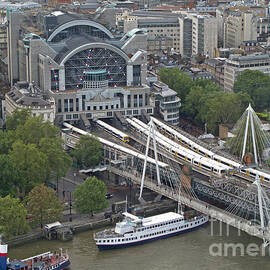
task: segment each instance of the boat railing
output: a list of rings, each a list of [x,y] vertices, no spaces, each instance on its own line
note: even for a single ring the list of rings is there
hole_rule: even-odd
[[[198,215],[200,216],[196,216],[191,218],[185,219],[185,223],[194,222],[192,221],[197,221],[207,216],[203,215]]]

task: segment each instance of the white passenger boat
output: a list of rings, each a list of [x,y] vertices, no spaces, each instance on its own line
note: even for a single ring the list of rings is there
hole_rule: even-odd
[[[105,250],[109,249],[120,248],[131,246],[169,237],[184,233],[197,229],[203,225],[208,222],[208,216],[202,215],[197,216],[191,219],[185,219],[184,215],[172,212],[170,212],[146,218],[140,218],[127,212],[123,212],[124,220],[116,224],[115,229],[111,229],[98,232],[94,234],[94,238],[96,242],[97,247],[101,250]]]

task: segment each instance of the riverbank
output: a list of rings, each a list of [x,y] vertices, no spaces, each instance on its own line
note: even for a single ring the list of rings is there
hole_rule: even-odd
[[[112,226],[121,219],[121,214],[113,214],[110,218],[104,219],[104,212],[96,214],[94,217],[86,217],[75,219],[71,222],[62,222],[63,225],[69,227],[74,234],[87,231],[92,230],[100,229],[108,226]],[[145,216],[145,217],[162,213],[170,211],[175,211],[177,206],[175,202],[170,200],[162,200],[158,202],[152,202],[154,201],[149,202],[145,205],[135,205],[132,212],[137,215],[141,216]],[[31,242],[43,239],[44,237],[43,231],[39,228],[29,233],[16,237],[5,242],[11,247],[15,247]]]

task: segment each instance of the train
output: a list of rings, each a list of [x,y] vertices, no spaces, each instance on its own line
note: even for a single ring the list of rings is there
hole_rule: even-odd
[[[173,138],[180,143],[188,147],[194,151],[203,155],[206,157],[218,162],[219,163],[228,166],[232,169],[235,169],[241,173],[239,174],[243,174],[255,179],[256,177],[260,177],[261,181],[267,180],[266,181],[270,182],[270,174],[267,173],[256,169],[250,168],[246,168],[239,162],[234,161],[222,156],[215,153],[198,144],[177,131],[159,120],[153,117],[151,117],[154,122],[157,126],[160,131],[170,137]]]
[[[131,155],[140,159],[143,160],[145,159],[145,155],[139,153],[130,149],[120,145],[107,140],[99,137],[96,138],[102,143],[102,144],[118,150],[127,154]],[[91,136],[91,134],[90,133],[75,127],[70,124],[66,123],[63,123],[63,126],[67,128],[80,135],[86,135]],[[165,162],[158,161],[158,163],[159,167],[164,168],[168,168],[168,164],[164,163]],[[147,157],[147,161],[155,165],[156,164],[155,160],[149,157]],[[77,142],[73,142],[74,146],[76,143]]]
[[[175,157],[192,164],[195,166],[207,171],[211,172],[219,176],[226,174],[230,168],[229,166],[220,163],[200,155],[199,154],[176,143],[170,139],[163,135],[157,131],[156,134],[156,140],[159,145],[165,150],[173,154]],[[127,119],[128,123],[138,132],[143,134],[147,136],[149,127],[138,119],[133,118],[131,119]]]
[[[96,122],[98,125],[100,127],[107,131],[109,133],[123,141],[124,143],[128,143],[130,140],[129,136],[123,132],[115,128],[104,122],[100,120],[97,120]]]

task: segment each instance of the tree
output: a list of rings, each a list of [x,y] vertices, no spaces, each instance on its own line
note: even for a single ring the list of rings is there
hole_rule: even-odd
[[[17,167],[11,160],[9,156],[10,155],[0,155],[0,196],[4,197],[5,196],[10,195],[8,194],[15,196],[17,193],[17,189],[23,181],[22,177]]]
[[[239,118],[245,109],[248,103],[251,102],[250,97],[245,93],[233,93],[215,92],[207,98],[200,110],[200,114],[202,118],[202,121],[207,122],[207,125],[211,132],[215,133],[217,132],[217,128],[219,124],[228,124],[235,123]]]
[[[44,223],[54,222],[58,220],[62,217],[63,207],[59,199],[56,195],[56,192],[52,189],[43,184],[33,188],[29,193],[25,200],[26,207],[29,213],[33,214],[33,224],[40,224],[42,228]]]
[[[177,68],[172,69],[168,69],[164,68],[159,71],[160,80],[168,85],[169,87],[177,92],[178,97],[180,97],[182,101],[184,101],[191,88],[194,84],[190,77],[182,71]]]
[[[41,139],[39,143],[40,149],[41,152],[46,155],[48,162],[48,171],[47,180],[50,176],[53,171],[56,175],[57,179],[60,177],[65,176],[66,173],[68,169],[72,164],[72,160],[69,155],[65,152],[64,153],[62,145],[64,143],[60,137],[52,138],[51,138],[46,137]]]
[[[72,152],[72,154],[75,158],[80,166],[82,165],[89,168],[90,167],[98,165],[100,161],[102,154],[102,146],[101,144],[96,137],[91,135],[91,136],[86,135],[84,136],[80,136],[80,139],[76,147]]]
[[[32,189],[35,185],[40,184],[45,182],[49,167],[48,162],[47,156],[43,153],[39,151],[35,144],[29,144],[25,145],[22,141],[18,140],[12,145],[12,149],[10,152],[10,156],[11,160],[16,166],[19,169],[24,180],[23,186],[26,192]]]
[[[17,127],[16,132],[16,138],[21,140],[22,141],[26,144],[34,144],[38,146],[39,148],[40,140],[43,138],[55,138],[58,136],[58,132],[59,132],[58,128],[53,125],[49,122],[43,122],[41,116],[37,117],[31,117],[26,120],[24,124]]]
[[[260,71],[245,70],[240,74],[239,74],[235,83],[233,89],[236,92],[244,92],[248,94],[250,96],[254,103],[255,110],[257,110],[261,111],[269,108],[270,94],[270,77],[262,72]]]
[[[0,234],[3,234],[6,238],[10,238],[13,236],[15,236],[26,233],[29,229],[29,227],[26,221],[26,216],[27,212],[23,204],[21,203],[20,203],[19,199],[12,198],[12,197],[8,195],[9,196],[3,197],[5,198],[0,197]]]
[[[20,110],[16,109],[12,114],[12,115],[7,117],[6,124],[6,129],[9,130],[15,130],[18,126],[23,125],[26,121],[28,119],[31,117],[31,110],[29,109],[24,109]]]
[[[74,192],[73,191],[73,196],[75,204],[75,207],[78,212],[82,214],[89,214],[93,215],[93,212],[100,211],[104,209],[108,206],[108,203],[105,196],[106,196],[106,187],[104,183],[95,177],[88,177],[83,184],[77,186]]]
[[[0,130],[0,154],[8,154],[14,141],[15,141],[15,132],[13,131],[4,131]]]

